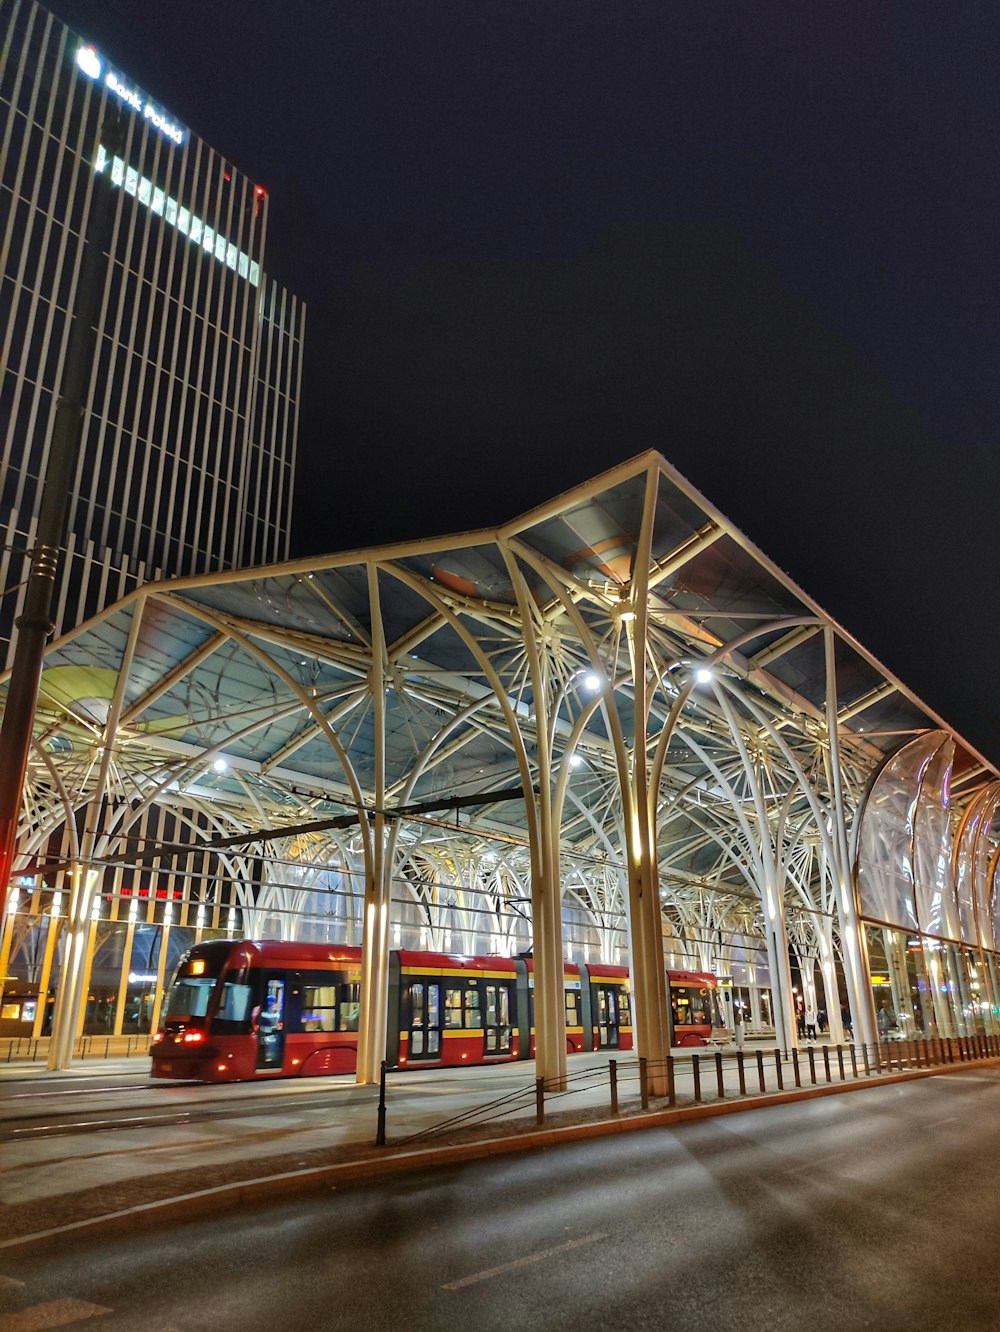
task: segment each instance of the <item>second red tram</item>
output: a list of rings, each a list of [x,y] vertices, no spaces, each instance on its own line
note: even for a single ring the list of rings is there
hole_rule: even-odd
[[[207,1081],[223,1081],[354,1072],[356,1068],[361,988],[361,949],[280,941],[216,941],[196,945],[182,958],[169,991],[160,1028],[152,1040],[153,1077]],[[389,959],[387,1061],[401,1066],[430,1067],[482,1064],[532,1058],[534,1054],[534,978],[531,958],[474,957],[394,950]],[[632,1050],[633,1039],[628,969],[619,965],[564,965],[564,991],[567,1051]],[[668,973],[677,1044],[703,1044],[711,1032],[716,978],[698,973]]]

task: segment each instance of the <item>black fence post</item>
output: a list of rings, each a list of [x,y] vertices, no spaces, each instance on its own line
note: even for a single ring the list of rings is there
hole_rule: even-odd
[[[810,1075],[812,1085],[816,1085],[816,1075],[814,1049],[810,1045],[807,1050]]]
[[[801,1075],[799,1061],[799,1052],[797,1047],[793,1047],[792,1052],[793,1073],[796,1088],[801,1088]]]
[[[647,1061],[647,1057],[639,1057],[640,1090],[641,1108],[644,1110],[649,1108],[649,1091]]]
[[[386,1146],[386,1076],[387,1068],[386,1061],[382,1059],[380,1069],[380,1085],[377,1122],[376,1146]]]
[[[668,1102],[669,1106],[674,1106],[676,1102],[675,1067],[673,1055],[668,1055],[666,1060],[667,1068]]]
[[[824,1046],[822,1050],[825,1075],[827,1083],[832,1082],[829,1052],[829,1046]]]
[[[781,1050],[776,1048],[774,1051],[777,1085],[779,1091],[784,1090]]]
[[[758,1070],[759,1093],[764,1094],[766,1090],[763,1056],[762,1050],[757,1050],[756,1055]]]
[[[743,1051],[737,1051],[737,1065],[739,1084],[739,1088],[741,1096],[746,1096],[745,1056]]]
[[[617,1061],[612,1058],[609,1062],[610,1092],[611,1112],[615,1115],[619,1114],[617,1068]]]
[[[856,1050],[853,1044],[848,1047],[850,1056],[852,1071],[852,1077],[857,1080],[858,1077],[858,1070],[856,1054]]]
[[[692,1054],[691,1058],[692,1064],[693,1085],[694,1097],[695,1102],[700,1102],[701,1096],[700,1059],[697,1054]]]
[[[536,1125],[540,1126],[544,1124],[544,1078],[538,1077],[535,1082],[536,1102]]]

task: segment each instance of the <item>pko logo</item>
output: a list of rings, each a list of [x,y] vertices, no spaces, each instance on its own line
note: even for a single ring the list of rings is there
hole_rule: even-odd
[[[95,50],[92,46],[78,48],[76,56],[76,63],[83,73],[92,79],[99,79],[102,72],[102,64]]]

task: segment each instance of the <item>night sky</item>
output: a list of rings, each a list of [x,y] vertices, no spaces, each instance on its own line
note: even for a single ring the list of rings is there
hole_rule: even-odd
[[[1000,414],[1000,284],[996,277],[1000,212],[1000,8],[994,0],[598,2],[442,0],[49,0],[56,13],[271,194],[267,270],[308,303],[294,553],[317,553],[497,524],[650,447],[658,450],[930,706],[994,762],[1000,762],[1000,710],[995,705]]]

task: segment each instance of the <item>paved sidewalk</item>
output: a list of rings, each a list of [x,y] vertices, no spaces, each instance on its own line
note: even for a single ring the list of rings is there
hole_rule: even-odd
[[[821,1050],[814,1050],[811,1074],[807,1055],[800,1051],[798,1088],[791,1060],[781,1060],[783,1090],[777,1088],[778,1065],[773,1051],[748,1051],[744,1060],[745,1095],[740,1095],[738,1066],[730,1053],[722,1059],[724,1098],[718,1096],[718,1067],[714,1054],[701,1052],[697,1065],[703,1100],[696,1102],[691,1052],[678,1052],[675,1107],[653,1098],[645,1111],[640,1104],[637,1061],[627,1056],[618,1062],[619,1114],[612,1113],[608,1054],[573,1057],[569,1092],[545,1097],[545,1126],[537,1128],[532,1063],[486,1068],[392,1072],[388,1077],[386,1147],[376,1146],[379,1089],[343,1077],[271,1083],[264,1115],[253,1084],[201,1085],[151,1083],[146,1060],[89,1061],[59,1074],[34,1066],[0,1065],[0,1253],[23,1243],[66,1240],[80,1230],[112,1231],[255,1202],[299,1191],[323,1189],[385,1173],[456,1164],[485,1156],[550,1146],[569,1139],[627,1131],[851,1090],[881,1082],[996,1064],[996,1060],[908,1070],[854,1078],[848,1056],[842,1081],[837,1051],[828,1051],[830,1082]],[[101,1132],[33,1132],[29,1117],[58,1113],[65,1098],[72,1121],[100,1125]],[[474,1111],[502,1097],[508,1100],[484,1122]],[[157,1117],[155,1129],[134,1122]],[[437,1128],[433,1137],[411,1138]]]

